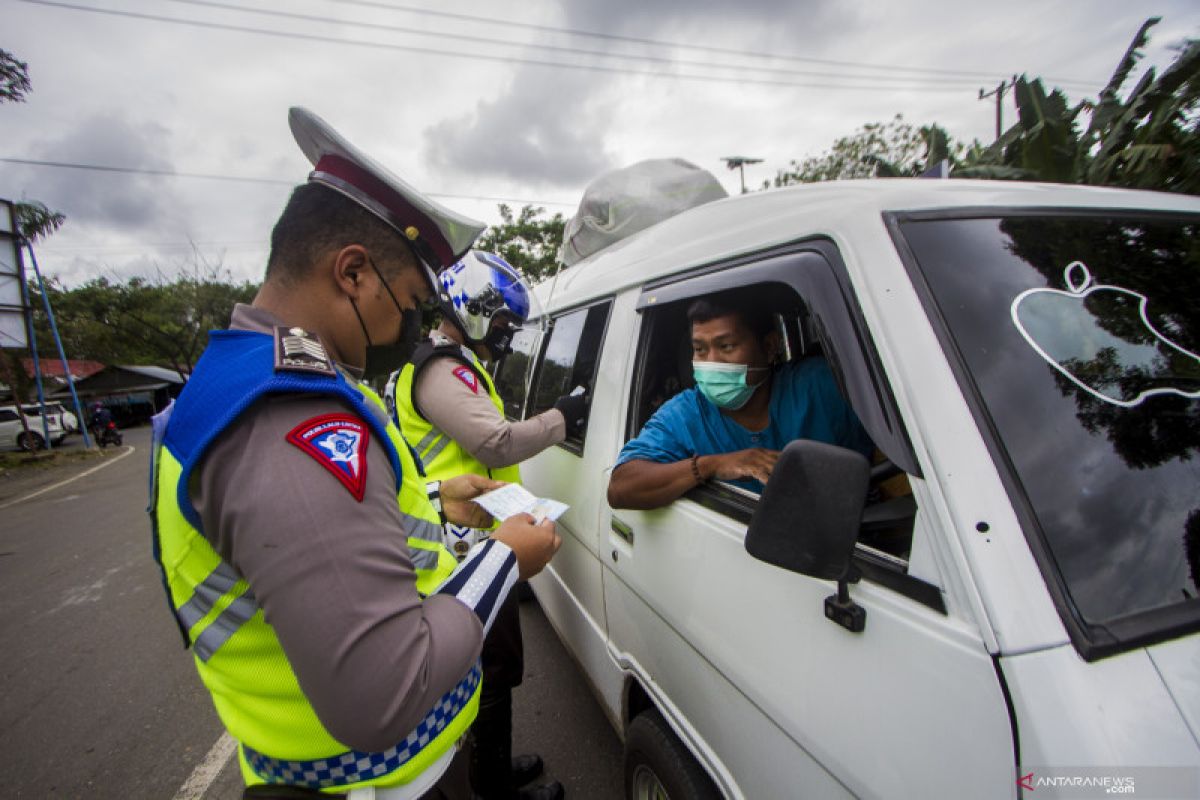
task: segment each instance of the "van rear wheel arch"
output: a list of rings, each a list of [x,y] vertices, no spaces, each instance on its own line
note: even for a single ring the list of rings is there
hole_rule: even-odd
[[[639,713],[629,725],[626,732],[624,758],[624,777],[625,795],[628,800],[646,800],[663,797],[675,800],[720,800],[722,795],[706,772],[676,735],[657,709],[652,707]]]

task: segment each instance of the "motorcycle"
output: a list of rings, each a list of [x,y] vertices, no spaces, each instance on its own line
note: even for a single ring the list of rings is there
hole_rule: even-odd
[[[123,438],[121,433],[114,422],[110,421],[105,424],[100,424],[93,426],[92,433],[97,444],[100,448],[104,448],[107,444],[111,444],[119,446],[123,444]]]

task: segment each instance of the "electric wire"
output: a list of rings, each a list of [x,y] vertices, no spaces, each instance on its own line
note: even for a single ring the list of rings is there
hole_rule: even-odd
[[[716,46],[677,42],[566,28],[488,17],[365,0],[326,0],[333,3],[396,11],[520,29],[622,42],[692,50],[745,57],[800,62],[861,69],[873,69],[891,71],[906,71],[933,75],[962,76],[994,80],[997,73],[973,70],[958,70],[824,59],[791,54],[754,52]],[[1047,77],[1043,80],[1064,84],[1073,84],[1101,88],[1104,83],[1071,79]],[[1007,75],[1011,71],[1001,71]]]
[[[279,38],[321,42],[385,50],[402,51],[449,58],[462,58],[503,63],[518,63],[531,65],[619,74],[626,74],[710,83],[745,84],[840,91],[855,90],[874,91],[959,92],[963,89],[958,86],[877,86],[858,84],[807,83],[803,82],[669,72],[602,65],[543,60],[517,56],[502,56],[471,52],[449,51],[442,49],[284,31],[209,21],[184,19],[138,12],[78,5],[57,0],[17,0],[27,4],[199,28],[247,33]]]
[[[58,168],[154,176],[279,185],[288,186],[298,185],[298,181],[293,181],[263,177],[227,175],[210,173],[183,172],[171,170],[125,167],[67,162],[27,159],[11,157],[0,157],[0,162],[30,166]],[[558,201],[431,192],[423,192],[427,196],[446,199],[469,200],[484,202],[511,203],[518,203],[526,205],[548,205],[574,208],[577,204]]]
[[[472,35],[431,31],[389,24],[348,20],[302,13],[248,7],[214,0],[167,0],[178,4],[217,9],[277,18],[330,24],[428,37],[510,47],[532,48],[557,53],[616,59],[639,60],[660,64],[710,69],[798,76],[810,78],[831,78],[839,80],[862,80],[892,82],[911,82],[918,79],[912,76],[892,75],[868,76],[764,66],[722,63],[653,55],[592,50],[548,44],[515,41]],[[978,86],[978,79],[971,77],[959,77],[954,79],[941,78],[938,82],[944,84],[956,83],[961,85]]]

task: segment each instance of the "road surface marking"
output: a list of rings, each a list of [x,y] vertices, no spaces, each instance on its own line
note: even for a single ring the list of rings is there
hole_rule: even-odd
[[[109,461],[107,460],[103,463],[80,474],[34,492],[19,498],[0,505],[0,510],[23,502],[87,476],[113,464],[131,454],[135,449],[132,445],[128,445],[126,452]]]
[[[226,730],[214,744],[205,757],[175,794],[173,800],[200,800],[236,750],[236,743]]]

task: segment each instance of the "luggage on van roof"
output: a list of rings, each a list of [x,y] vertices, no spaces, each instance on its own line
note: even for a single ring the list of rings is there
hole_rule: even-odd
[[[577,214],[567,221],[558,259],[568,267],[622,239],[688,209],[729,195],[712,174],[681,158],[648,159],[604,174],[592,181],[585,190]]]

